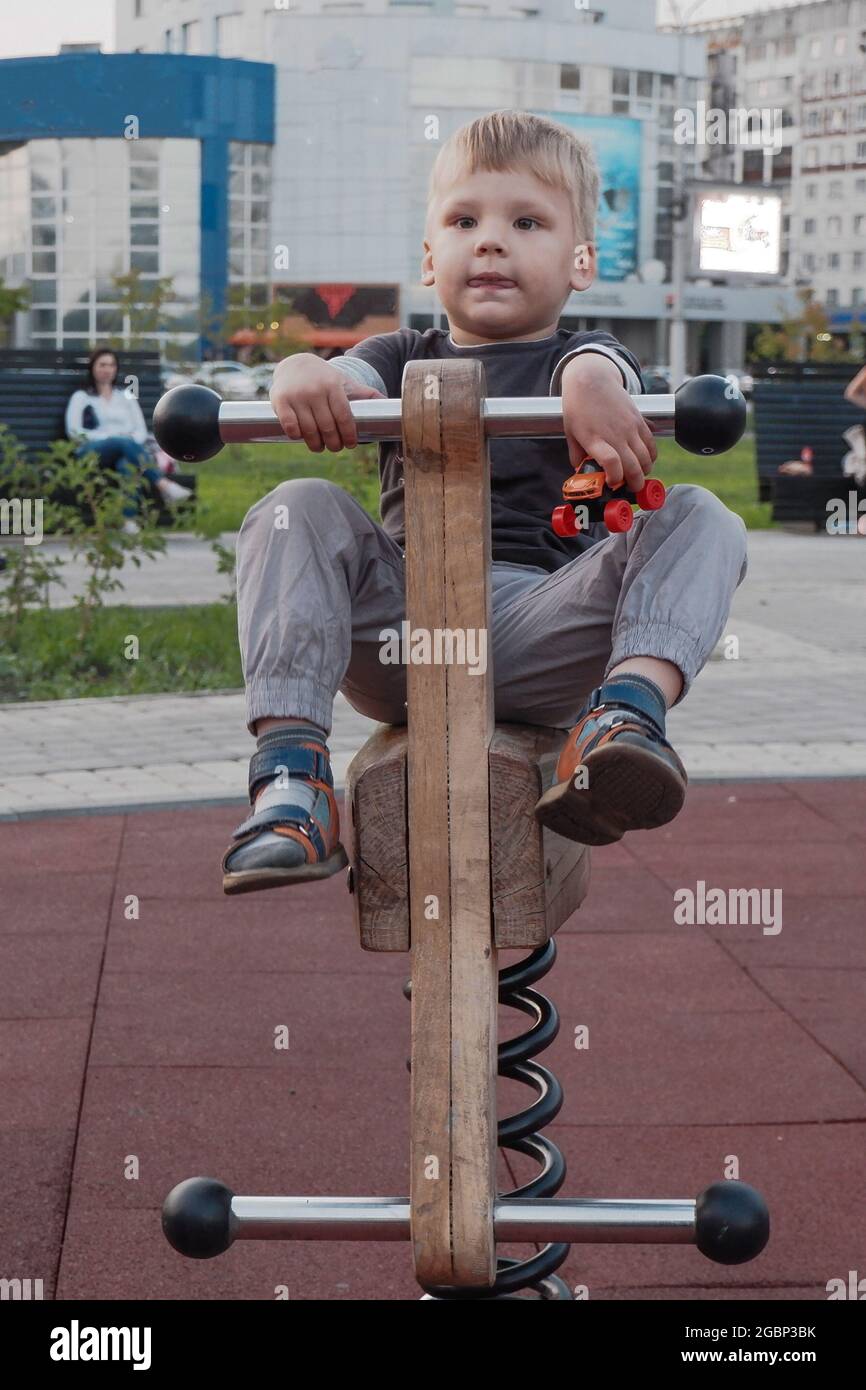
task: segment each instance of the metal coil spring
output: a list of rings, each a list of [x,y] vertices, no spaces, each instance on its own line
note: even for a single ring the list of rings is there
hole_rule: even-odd
[[[557,1145],[537,1132],[556,1117],[564,1100],[561,1085],[553,1074],[532,1059],[552,1044],[559,1030],[559,1017],[553,1002],[530,987],[549,972],[556,960],[556,948],[553,938],[522,960],[499,971],[498,1001],[531,1017],[534,1026],[510,1041],[498,1043],[498,1075],[516,1080],[536,1091],[537,1099],[524,1110],[497,1122],[498,1147],[530,1156],[538,1161],[541,1170],[531,1181],[509,1193],[498,1195],[501,1202],[555,1197],[566,1177],[566,1163]],[[495,1283],[487,1288],[424,1285],[426,1300],[506,1299],[520,1297],[520,1290],[533,1289],[543,1300],[572,1300],[571,1290],[555,1273],[569,1254],[570,1246],[565,1243],[550,1243],[524,1261],[498,1255]]]

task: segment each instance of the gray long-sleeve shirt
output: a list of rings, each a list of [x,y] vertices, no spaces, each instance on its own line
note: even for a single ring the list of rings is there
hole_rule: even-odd
[[[621,371],[625,388],[632,394],[643,393],[638,360],[611,335],[601,331],[575,333],[562,329],[545,339],[464,346],[454,344],[447,329],[403,329],[365,339],[329,364],[391,398],[399,398],[406,361],[478,356],[484,364],[489,397],[561,395],[561,370],[576,353],[590,350],[612,357]],[[572,538],[557,537],[551,525],[552,508],[562,503],[562,484],[573,472],[564,438],[495,438],[490,440],[492,559],[536,566],[551,573],[609,534],[600,523]],[[383,527],[402,548],[405,544],[404,497],[404,461],[399,440],[379,444],[380,512]]]

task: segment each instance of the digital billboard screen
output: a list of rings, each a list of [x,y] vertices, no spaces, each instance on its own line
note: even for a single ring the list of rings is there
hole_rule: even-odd
[[[781,261],[781,198],[778,194],[759,192],[750,193],[725,190],[695,193],[695,269],[698,273],[736,276],[779,276]]]

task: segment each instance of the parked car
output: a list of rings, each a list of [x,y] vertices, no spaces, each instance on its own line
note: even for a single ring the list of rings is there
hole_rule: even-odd
[[[190,373],[171,366],[165,366],[161,368],[160,374],[163,390],[167,391],[178,385],[188,385],[193,383],[194,378]]]
[[[195,382],[211,387],[225,399],[234,400],[254,400],[258,394],[258,387],[250,369],[244,363],[228,360],[201,363],[197,366],[194,377]]]
[[[671,394],[670,375],[670,369],[663,366],[649,366],[643,368],[641,373],[647,394]]]
[[[262,398],[268,397],[275,369],[277,364],[273,362],[264,362],[250,368],[251,374],[256,383],[258,396]]]

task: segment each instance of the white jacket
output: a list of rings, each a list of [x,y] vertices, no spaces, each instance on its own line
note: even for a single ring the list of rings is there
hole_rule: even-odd
[[[71,439],[78,437],[95,440],[116,436],[130,437],[141,445],[146,441],[148,433],[144,418],[137,399],[114,387],[110,400],[98,395],[90,395],[82,389],[75,391],[68,402],[65,419],[67,436]],[[98,422],[96,428],[86,428],[81,424],[85,409],[90,404]]]

